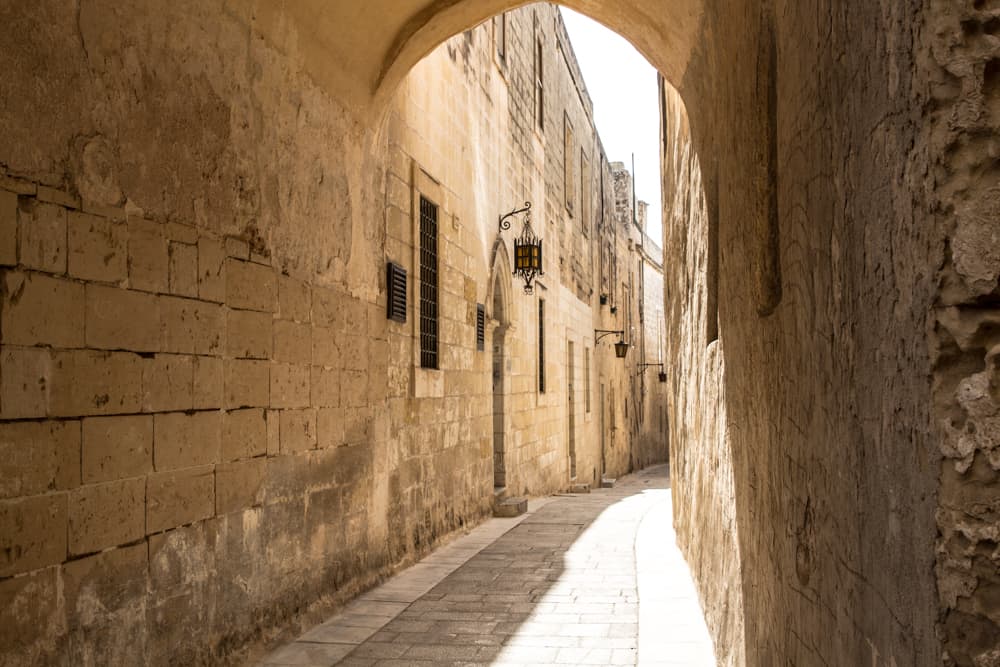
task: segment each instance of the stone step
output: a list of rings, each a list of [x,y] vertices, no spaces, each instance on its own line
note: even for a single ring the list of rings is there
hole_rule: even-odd
[[[601,483],[601,488],[613,488],[616,482],[616,478],[602,478]]]
[[[493,513],[495,517],[500,517],[509,518],[519,516],[527,511],[527,498],[510,498],[501,501],[494,504],[494,509]]]
[[[569,488],[569,492],[575,494],[590,494],[590,483],[572,483]]]

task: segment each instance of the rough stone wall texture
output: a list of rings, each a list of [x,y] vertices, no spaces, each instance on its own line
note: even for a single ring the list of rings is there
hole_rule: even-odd
[[[925,333],[935,290],[936,254],[924,201],[927,147],[918,138],[925,95],[915,56],[929,32],[918,34],[920,2],[802,3],[708,2],[702,44],[679,86],[688,105],[703,178],[709,222],[718,215],[720,353],[715,368],[693,366],[687,401],[724,397],[716,445],[700,450],[687,432],[697,421],[676,427],[683,434],[671,443],[695,468],[677,481],[685,486],[731,456],[748,664],[938,664],[941,653],[935,627],[938,606],[933,572],[938,454],[931,430],[930,359]],[[717,532],[692,524],[681,531],[692,560],[718,540]],[[667,281],[667,300],[701,287],[696,265]],[[697,511],[715,489],[679,491],[678,516]],[[722,598],[715,568],[698,576],[707,600]],[[736,613],[717,616],[716,637],[737,630]],[[691,329],[708,324],[685,320],[700,315],[693,306],[680,322]]]
[[[727,434],[723,346],[725,340],[708,341],[706,323],[718,313],[708,312],[709,220],[700,163],[693,146],[688,116],[680,96],[669,85],[661,88],[662,140],[662,172],[664,212],[664,307],[666,327],[665,352],[672,494],[674,499],[674,520],[679,542],[700,589],[703,609],[712,632],[719,665],[745,665],[744,612],[739,533],[736,517],[733,463]]]
[[[0,664],[236,664],[283,629],[301,627],[490,510],[492,421],[489,354],[475,350],[475,305],[492,301],[496,215],[528,198],[541,204],[562,184],[562,129],[536,138],[505,123],[508,105],[530,105],[530,46],[512,38],[511,94],[494,62],[488,25],[460,35],[439,50],[404,87],[385,127],[367,126],[300,65],[313,44],[279,11],[218,2],[147,6],[96,1],[69,12],[55,1],[0,8],[0,63],[5,73],[0,115]],[[584,349],[590,349],[594,393],[601,368],[593,346],[590,247],[574,241],[564,269],[552,251],[543,296],[548,303],[546,394],[536,392],[536,297],[527,298],[504,268],[510,361],[512,492],[536,494],[566,488],[568,473],[566,367],[582,378]],[[441,206],[442,373],[423,371],[414,362],[414,292],[407,326],[386,322],[384,259],[403,260],[414,279],[411,212],[415,187],[434,192]],[[597,146],[579,91],[558,75],[555,8],[542,6],[553,110],[564,104],[579,115],[578,141]],[[596,483],[603,471],[596,409],[588,413],[577,389],[578,477]],[[539,204],[539,229],[552,229],[550,250],[575,235],[564,218],[551,223]],[[512,34],[531,35],[533,14],[525,10]]]
[[[73,13],[57,2],[0,8],[5,93],[0,104],[0,220],[4,238],[0,368],[0,448],[4,461],[0,518],[3,662],[22,664],[203,664],[240,659],[241,649],[289,623],[306,622],[453,529],[483,516],[489,502],[446,485],[430,488],[425,498],[390,493],[390,480],[404,473],[388,455],[386,403],[389,352],[380,285],[383,227],[370,222],[381,211],[384,146],[296,68],[294,44],[280,51],[261,37],[249,13],[218,3],[180,3],[157,7],[87,2]]]
[[[937,244],[942,253],[936,277],[940,291],[936,299],[930,338],[934,368],[933,419],[941,456],[937,520],[938,533],[935,568],[941,613],[938,628],[947,665],[987,665],[1000,663],[1000,605],[996,599],[1000,584],[1000,468],[996,355],[1000,262],[997,228],[1000,206],[996,160],[1000,104],[1000,6],[991,2],[930,2],[922,14],[922,68],[927,78],[930,118],[921,137],[930,157],[926,177],[930,211],[936,221]]]

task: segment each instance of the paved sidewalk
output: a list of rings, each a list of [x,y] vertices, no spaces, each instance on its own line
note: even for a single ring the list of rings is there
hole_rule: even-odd
[[[368,666],[491,665],[509,667],[528,665],[622,665],[710,667],[716,663],[688,569],[675,544],[671,521],[671,502],[666,466],[658,466],[620,480],[616,487],[584,495],[552,497],[529,503],[529,513],[515,519],[492,519],[346,606],[341,613],[268,656],[260,666]]]

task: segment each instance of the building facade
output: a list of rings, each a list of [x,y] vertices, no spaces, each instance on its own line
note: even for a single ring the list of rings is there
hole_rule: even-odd
[[[478,480],[468,495],[481,501],[489,478],[511,495],[546,493],[580,483],[595,486],[644,464],[666,459],[665,421],[647,418],[657,411],[651,389],[658,386],[656,373],[642,374],[646,339],[642,283],[663,284],[659,266],[643,258],[642,233],[630,198],[616,197],[616,180],[631,178],[619,164],[609,163],[593,123],[592,105],[556,7],[538,5],[501,15],[453,39],[418,64],[405,81],[391,111],[386,258],[408,272],[410,319],[389,325],[390,350],[397,370],[389,385],[392,438],[434,443],[439,424],[452,424],[459,437],[446,440],[461,449],[440,454],[462,465],[425,466],[432,474]],[[438,365],[420,363],[423,302],[421,215],[430,210],[436,222],[440,292],[436,312],[440,322]],[[500,216],[528,204],[532,228],[543,240],[544,272],[526,295],[523,280],[512,275],[514,239],[523,231],[524,214],[513,217],[510,229],[499,229]],[[477,311],[486,313],[486,345],[476,348]],[[613,344],[620,339],[631,345],[625,360],[616,358]],[[473,414],[456,413],[451,405],[480,406]],[[622,331],[598,340],[597,330]],[[427,481],[411,475],[414,491]],[[662,295],[662,287],[652,286],[650,296]]]

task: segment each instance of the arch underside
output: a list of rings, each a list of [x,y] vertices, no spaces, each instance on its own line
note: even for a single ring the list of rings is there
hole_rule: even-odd
[[[300,49],[303,67],[313,78],[364,117],[371,110],[379,111],[388,103],[400,82],[417,62],[450,37],[476,25],[497,14],[529,3],[519,0],[375,0],[366,3],[328,2],[322,0],[303,0],[293,3],[263,2],[256,6],[253,19],[259,32],[281,50]],[[590,17],[625,37],[678,89],[699,39],[704,0],[677,0],[666,3],[655,0],[622,0],[612,3],[589,0],[565,0],[559,3]]]

